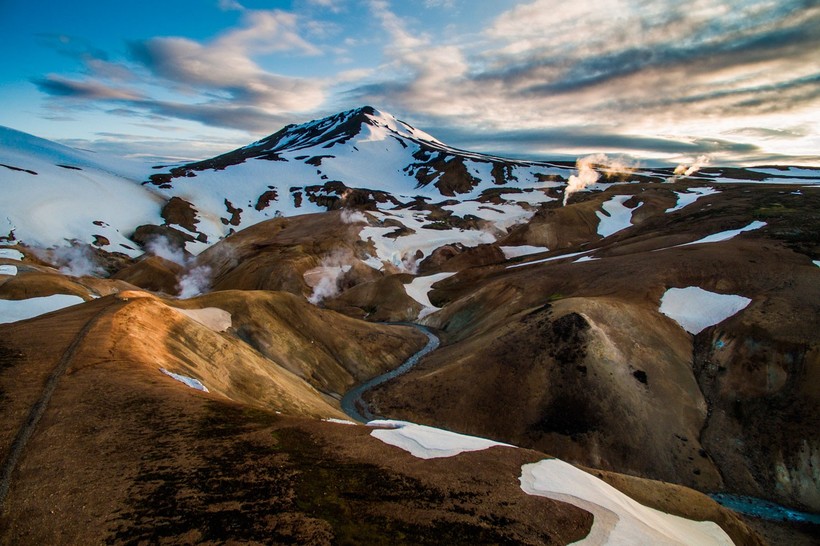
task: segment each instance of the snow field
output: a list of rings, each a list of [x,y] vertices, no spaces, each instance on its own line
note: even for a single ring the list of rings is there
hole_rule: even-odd
[[[720,193],[720,191],[710,187],[704,187],[700,188],[691,188],[686,192],[674,192],[678,199],[677,204],[673,207],[666,209],[665,213],[670,213],[682,209],[695,202],[702,197]]]
[[[499,247],[507,260],[518,257],[550,251],[547,247],[543,247],[530,245],[521,245],[519,246],[501,246]]]
[[[690,334],[697,334],[706,328],[717,324],[746,308],[752,300],[738,295],[727,295],[710,292],[697,287],[690,286],[685,288],[669,288],[661,298],[659,311],[674,320]]]
[[[602,206],[603,212],[596,210],[596,215],[599,219],[599,224],[597,229],[597,233],[604,238],[632,226],[631,220],[633,212],[643,204],[642,202],[634,208],[628,208],[623,204],[634,196],[630,195],[618,195],[603,203]]]
[[[174,307],[170,307],[180,313],[185,315],[195,321],[216,332],[223,332],[228,330],[232,325],[232,316],[229,312],[219,308],[211,307],[196,309],[185,309]]]
[[[754,221],[742,228],[716,233],[692,242],[682,244],[676,246],[685,246],[706,243],[722,242],[733,238],[743,232],[757,230],[767,225],[767,222],[758,221]]]
[[[371,432],[372,436],[386,443],[400,448],[419,458],[428,459],[454,456],[463,452],[483,450],[495,446],[514,447],[505,444],[481,438],[459,434],[444,430],[403,421],[391,420],[375,420],[369,422],[367,426],[376,427],[390,427],[388,428],[377,428]]]
[[[359,235],[362,240],[366,241],[370,240],[374,243],[378,259],[386,263],[390,263],[403,270],[412,272],[416,252],[420,251],[424,257],[429,256],[435,249],[448,244],[461,243],[468,247],[472,247],[495,242],[495,237],[489,233],[477,230],[464,230],[455,228],[446,230],[429,229],[422,227],[431,223],[423,212],[404,210],[391,211],[371,214],[378,218],[393,218],[400,221],[403,225],[415,231],[415,233],[394,238],[385,236],[396,231],[396,227],[367,226],[362,229]]]
[[[95,241],[94,235],[102,235],[111,242],[103,248],[136,257],[142,252],[128,248],[137,246],[125,237],[124,233],[130,234],[136,226],[149,223],[162,224],[160,214],[162,198],[139,184],[144,173],[150,170],[146,165],[76,150],[23,133],[0,127],[0,162],[26,171],[3,169],[2,213],[3,221],[0,232],[7,233],[13,229],[17,239],[30,245],[45,248],[65,245],[67,240],[77,240],[89,244]]]
[[[50,296],[30,298],[23,300],[0,300],[0,323],[11,323],[36,317],[48,313],[79,304],[84,303],[84,299],[78,296],[62,294],[55,294]]]
[[[0,248],[0,259],[5,259],[17,261],[21,261],[24,259],[24,255],[16,249]]]
[[[409,283],[403,286],[408,296],[424,306],[418,317],[420,319],[441,309],[436,307],[430,302],[428,294],[432,289],[432,285],[438,282],[455,275],[455,272],[445,272],[427,276],[417,277]]]
[[[698,522],[679,517],[644,506],[601,480],[563,461],[556,459],[547,459],[536,463],[524,465],[519,480],[523,491],[531,495],[541,496],[572,504],[592,513],[594,517],[593,524],[588,536],[573,544],[582,545],[636,545],[640,544],[700,546],[734,544],[729,536],[716,524],[710,521]]]

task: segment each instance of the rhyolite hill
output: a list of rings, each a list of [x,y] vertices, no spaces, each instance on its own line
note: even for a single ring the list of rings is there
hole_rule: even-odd
[[[4,543],[43,543],[250,540],[307,543],[566,543],[586,536],[597,517],[565,499],[530,496],[517,484],[524,465],[552,456],[584,466],[646,505],[693,520],[714,520],[738,544],[760,540],[739,519],[692,490],[750,495],[807,511],[820,511],[817,318],[820,305],[820,170],[803,167],[706,168],[684,177],[668,169],[595,166],[601,179],[562,203],[574,164],[510,160],[455,149],[381,111],[366,107],[279,131],[243,148],[196,163],[154,167],[106,158],[7,129],[0,130],[0,178],[4,193],[0,219],[0,356],[4,504],[0,528]],[[384,322],[419,322],[433,329],[443,344],[408,373],[364,395],[374,413],[512,444],[428,461],[374,439],[369,428],[324,421],[345,419],[338,401],[351,387],[399,365],[426,342],[420,331]],[[812,528],[788,537],[811,541]],[[771,539],[794,531],[765,528]]]

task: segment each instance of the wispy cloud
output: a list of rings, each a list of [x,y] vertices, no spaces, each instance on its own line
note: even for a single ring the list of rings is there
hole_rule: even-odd
[[[196,121],[210,126],[240,129],[253,132],[269,131],[290,120],[286,115],[318,108],[325,99],[324,82],[320,80],[286,76],[270,72],[260,67],[254,59],[258,55],[281,53],[310,56],[319,54],[321,50],[301,36],[302,25],[295,14],[278,10],[262,11],[246,10],[239,2],[221,1],[221,9],[242,11],[240,25],[223,33],[210,41],[201,42],[181,37],[160,37],[128,43],[132,61],[128,64],[108,62],[104,53],[65,37],[50,37],[54,47],[63,48],[83,62],[86,73],[73,79],[51,74],[33,81],[40,90],[50,96],[66,99],[120,103],[120,108],[106,108],[111,112]]]
[[[526,153],[642,152],[680,162],[680,156],[710,154],[718,161],[782,154],[817,155],[820,121],[820,4],[806,0],[659,0],[651,3],[637,0],[531,0],[514,4],[475,0],[470,4],[476,11],[493,12],[495,16],[476,19],[482,26],[466,28],[454,14],[467,4],[451,0],[424,0],[410,18],[406,4],[385,0],[356,3],[325,0],[294,1],[294,11],[248,9],[238,0],[213,1],[240,23],[204,41],[181,36],[163,36],[128,43],[129,59],[114,59],[85,41],[56,34],[41,37],[51,47],[82,62],[81,74],[41,76],[34,81],[40,90],[57,99],[104,104],[107,111],[137,112],[149,117],[198,121],[204,125],[270,133],[285,123],[368,102],[422,125],[424,129],[463,148],[476,144],[488,151]],[[290,71],[269,61],[276,55],[308,59],[325,71],[309,77],[310,70]],[[430,25],[432,14],[451,24]],[[355,57],[365,51],[366,63]]]
[[[34,84],[42,91],[50,95],[75,99],[94,100],[105,100],[136,101],[145,99],[142,95],[136,91],[113,87],[97,81],[89,80],[80,81],[68,79],[57,75],[48,75],[43,78],[33,80]]]

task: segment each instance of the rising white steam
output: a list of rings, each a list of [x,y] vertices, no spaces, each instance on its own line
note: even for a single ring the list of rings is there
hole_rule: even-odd
[[[55,248],[43,251],[32,249],[32,251],[38,258],[55,266],[63,274],[77,277],[86,276],[97,276],[104,275],[106,272],[90,245],[76,243],[71,246]]]
[[[187,253],[184,249],[174,244],[167,238],[163,236],[158,236],[151,239],[146,245],[146,251],[182,266],[186,269],[180,276],[177,283],[178,297],[184,299],[194,297],[205,293],[211,286],[213,275],[213,268],[208,265],[199,265],[196,258]],[[234,248],[224,243],[208,250],[208,262],[218,264],[218,268],[231,266],[236,264]]]
[[[689,165],[685,164],[679,164],[674,171],[674,176],[667,179],[667,182],[674,182],[682,178],[690,176],[710,163],[711,159],[708,155],[699,155],[695,162]]]
[[[599,181],[602,172],[608,178],[632,172],[635,167],[627,161],[621,158],[610,158],[604,154],[599,153],[579,158],[576,162],[577,175],[570,175],[564,194],[563,205],[566,205],[571,195]]]
[[[340,293],[340,289],[339,285],[342,278],[352,267],[350,264],[351,257],[348,252],[337,251],[323,258],[320,266],[311,269],[305,272],[303,276],[306,282],[313,290],[307,301],[313,304],[317,305],[326,299],[334,297]]]
[[[146,245],[146,250],[150,253],[167,260],[182,266],[186,266],[189,259],[184,250],[177,245],[174,245],[169,239],[164,236],[157,236],[150,239]]]
[[[362,212],[349,209],[343,209],[341,213],[341,221],[346,224],[363,223],[368,223],[368,219],[366,215]]]
[[[191,267],[182,275],[178,282],[179,298],[186,299],[200,295],[207,291],[210,287],[212,276],[212,268],[206,265]]]

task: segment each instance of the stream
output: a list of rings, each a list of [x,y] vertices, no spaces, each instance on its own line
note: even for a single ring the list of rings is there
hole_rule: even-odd
[[[358,385],[346,393],[341,400],[341,408],[353,420],[363,423],[367,423],[375,418],[370,409],[362,398],[363,394],[373,388],[397,377],[407,372],[423,358],[438,347],[440,343],[440,339],[426,327],[410,323],[403,323],[403,325],[414,327],[427,336],[428,342],[422,349],[410,357],[398,367]]]
[[[341,400],[341,407],[345,414],[357,422],[366,423],[377,418],[372,412],[362,397],[368,391],[407,372],[419,362],[424,357],[440,346],[440,339],[426,327],[411,323],[400,323],[404,325],[413,327],[422,332],[428,338],[428,342],[423,348],[403,362],[400,366],[356,386],[345,394]],[[768,501],[751,497],[721,493],[708,495],[720,504],[736,512],[751,516],[769,520],[778,521],[804,522],[820,525],[820,515],[796,511]]]
[[[820,515],[797,511],[777,504],[772,502],[757,498],[739,495],[719,493],[709,495],[710,497],[725,507],[742,514],[772,521],[784,521],[808,523],[820,525]]]

